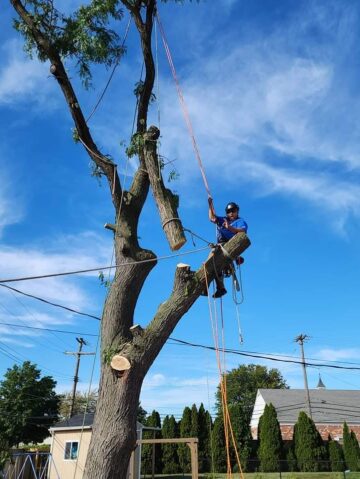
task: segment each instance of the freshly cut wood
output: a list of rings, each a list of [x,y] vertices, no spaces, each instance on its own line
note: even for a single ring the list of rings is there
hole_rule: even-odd
[[[144,136],[144,157],[149,179],[154,197],[161,219],[163,228],[171,249],[175,251],[179,249],[185,244],[186,240],[182,224],[177,211],[178,203],[178,197],[171,192],[171,190],[165,187],[159,167],[157,152],[157,139],[159,138],[160,132],[156,126],[150,126]]]
[[[131,365],[128,359],[124,356],[118,355],[116,355],[112,358],[111,363],[111,367],[115,370],[120,371],[129,370],[131,367]]]

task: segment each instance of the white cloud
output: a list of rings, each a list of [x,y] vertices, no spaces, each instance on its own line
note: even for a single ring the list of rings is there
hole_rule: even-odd
[[[13,196],[10,192],[9,186],[4,177],[0,181],[0,238],[2,235],[5,227],[15,223],[19,222],[22,217],[22,207],[19,200],[17,202],[13,197]]]
[[[225,180],[228,186],[251,181],[254,194],[282,194],[307,200],[321,210],[325,209],[338,212],[341,219],[336,226],[341,232],[350,214],[360,215],[359,189],[356,179],[348,174],[351,170],[360,170],[359,141],[357,118],[360,113],[360,100],[351,94],[343,73],[344,60],[351,45],[347,40],[345,47],[330,31],[321,11],[314,16],[311,11],[288,25],[288,31],[274,31],[265,42],[253,38],[241,44],[231,38],[227,39],[227,49],[214,47],[207,55],[197,59],[197,64],[185,71],[189,75],[182,79],[182,86],[207,174]],[[174,159],[181,159],[181,184],[189,184],[200,175],[175,92],[171,81],[162,83],[162,153]],[[314,23],[329,39],[326,45],[314,43],[308,38],[305,55],[298,54],[306,31]],[[347,25],[347,18],[341,20]],[[302,27],[296,27],[299,21]]]
[[[54,100],[50,94],[53,89],[53,79],[49,77],[48,64],[27,58],[24,53],[21,40],[10,40],[1,47],[3,59],[0,71],[0,104],[16,105],[24,101],[28,104],[30,100],[33,104],[41,105],[47,109],[54,107]]]
[[[329,361],[350,360],[348,359],[355,360],[360,360],[360,349],[356,348],[344,348],[340,349],[324,348],[316,353],[316,357],[320,359]]]

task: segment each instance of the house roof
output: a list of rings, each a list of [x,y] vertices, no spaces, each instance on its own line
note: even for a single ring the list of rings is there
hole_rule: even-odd
[[[86,413],[84,418],[84,414],[79,414],[75,415],[70,418],[66,419],[55,424],[50,430],[67,429],[76,429],[84,427],[85,428],[89,428],[92,426],[94,418],[94,413]]]
[[[57,430],[66,430],[87,429],[91,429],[93,424],[94,418],[95,413],[86,413],[84,418],[84,414],[79,414],[75,415],[70,418],[66,419],[55,424],[50,428],[50,431]],[[137,430],[144,429],[155,429],[159,430],[161,428],[152,428],[146,427],[137,421]]]
[[[320,424],[341,424],[345,421],[349,424],[360,424],[360,390],[355,390],[309,389],[312,417],[315,423]],[[259,389],[258,392],[267,404],[272,403],[276,410],[278,419],[281,424],[294,424],[297,420],[300,411],[308,412],[306,393],[304,389]]]

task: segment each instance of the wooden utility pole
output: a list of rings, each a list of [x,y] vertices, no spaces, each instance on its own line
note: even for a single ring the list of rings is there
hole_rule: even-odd
[[[75,400],[77,384],[79,379],[78,375],[80,363],[80,359],[82,355],[95,355],[95,353],[93,352],[82,352],[82,349],[83,345],[87,345],[87,342],[82,338],[76,338],[76,339],[79,344],[79,348],[77,352],[65,352],[65,354],[77,356],[73,385],[71,401],[69,417],[72,417],[73,415]]]
[[[300,345],[301,353],[301,359],[303,371],[304,380],[304,384],[306,392],[306,395],[308,407],[309,416],[312,420],[312,413],[311,406],[310,397],[307,378],[306,367],[304,351],[304,347],[303,345],[305,340],[309,339],[309,336],[302,334],[301,334],[295,338],[295,341]]]

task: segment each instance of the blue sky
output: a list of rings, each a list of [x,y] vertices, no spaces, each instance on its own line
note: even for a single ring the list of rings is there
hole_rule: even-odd
[[[182,5],[160,4],[159,10],[189,111],[217,211],[221,213],[227,201],[237,201],[248,224],[252,245],[246,252],[242,275],[245,302],[239,307],[244,344],[239,343],[235,306],[229,293],[223,300],[226,347],[298,357],[299,349],[293,338],[302,332],[311,336],[306,346],[307,357],[360,364],[359,330],[360,212],[359,60],[360,7],[357,1],[219,0]],[[0,259],[2,279],[104,266],[112,263],[112,236],[102,225],[114,219],[107,186],[92,178],[88,156],[71,138],[72,123],[58,87],[49,74],[49,65],[29,60],[22,51],[22,40],[11,27],[12,9],[5,4],[2,14],[0,80]],[[158,41],[159,75],[158,94],[161,123],[161,154],[170,159],[180,178],[169,185],[180,194],[180,211],[184,226],[213,242],[215,232],[207,217],[207,198],[176,94],[160,37]],[[168,343],[153,366],[143,387],[142,402],[144,409],[179,415],[185,405],[202,402],[211,410],[214,405],[214,392],[218,379],[214,352]],[[129,185],[136,162],[127,163],[122,142],[129,142],[134,111],[133,87],[140,75],[141,63],[134,27],[130,29],[126,53],[101,105],[89,123],[95,139],[104,153],[111,154]],[[17,360],[29,359],[58,381],[58,391],[70,390],[75,358],[62,353],[77,350],[75,335],[39,332],[0,324],[0,375]],[[85,351],[95,351],[97,338],[84,333],[97,334],[99,323],[42,304],[0,288],[0,322],[77,331],[90,341]],[[77,309],[100,316],[105,292],[96,273],[15,283],[16,288]],[[198,268],[207,255],[207,250],[161,261],[150,276],[136,310],[136,321],[145,326],[171,290],[174,268],[180,260]],[[173,337],[196,343],[213,345],[207,300],[201,297],[175,330]],[[151,195],[141,218],[140,236],[142,245],[162,256],[171,254],[162,232]],[[98,68],[94,70],[94,89],[82,91],[72,64],[67,65],[85,113],[90,112],[110,73]],[[322,379],[329,388],[356,389],[360,386],[359,372],[321,368]],[[301,367],[263,360],[259,363],[279,368],[291,387],[303,387]],[[79,388],[86,390],[91,379],[92,356],[82,358]],[[252,360],[229,355],[225,363],[228,369]],[[316,386],[320,368],[308,368],[309,386]],[[197,239],[195,248],[190,239],[181,251],[191,251],[205,245]],[[58,3],[68,10],[77,1],[63,0]],[[96,388],[98,380],[97,362],[91,386]],[[152,122],[157,122],[157,104],[151,111]],[[119,27],[125,32],[127,16]]]

